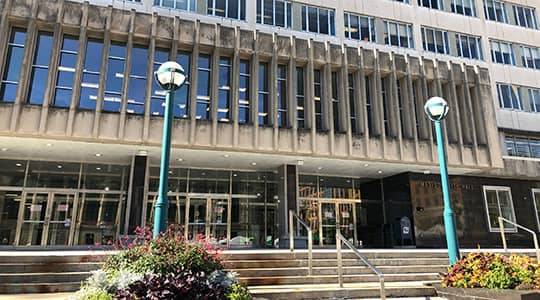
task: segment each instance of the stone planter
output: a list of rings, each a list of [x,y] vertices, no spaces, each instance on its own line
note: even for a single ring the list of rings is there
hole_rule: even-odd
[[[499,300],[540,300],[540,290],[501,290],[495,289],[473,288],[444,288],[439,284],[433,286],[436,290],[439,297],[443,297],[452,300],[486,300],[490,299]]]

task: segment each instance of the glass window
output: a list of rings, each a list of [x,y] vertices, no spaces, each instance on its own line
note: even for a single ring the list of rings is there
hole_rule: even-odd
[[[311,32],[324,34],[335,35],[335,11],[330,9],[316,7],[314,6],[302,5],[302,30]]]
[[[492,59],[493,62],[498,63],[513,65],[515,65],[515,59],[512,44],[503,42],[495,41],[491,40],[490,42]]]
[[[341,81],[338,72],[332,72],[331,74],[332,88],[332,101],[333,117],[334,131],[336,132],[340,132],[342,131],[340,123],[340,108],[339,101],[340,103],[339,91],[340,87],[339,84]]]
[[[140,46],[135,46],[132,48],[131,59],[131,65],[129,77],[129,83],[127,105],[126,112],[133,114],[144,114],[145,102],[146,97],[147,75],[148,49]]]
[[[126,47],[125,43],[115,42],[111,42],[109,53],[107,60],[107,70],[105,86],[105,91],[102,110],[109,112],[121,112],[121,107],[125,69]]]
[[[55,162],[35,161],[31,161],[29,167],[28,175],[27,177],[26,186],[31,187],[39,187],[70,188],[74,189],[78,188],[80,168],[80,163]]]
[[[12,28],[7,47],[7,53],[4,65],[4,70],[0,85],[0,102],[15,102],[16,94],[19,81],[20,65],[21,67],[24,53],[24,49],[26,40],[26,32],[20,28]]]
[[[540,139],[531,138],[525,137],[520,137],[505,135],[505,141],[507,149],[508,156],[530,157],[535,158],[540,158]]]
[[[540,112],[540,89],[535,89],[529,88],[528,91],[530,103],[530,107],[532,112]]]
[[[23,187],[24,185],[25,174],[26,166],[27,162],[22,160],[10,160],[0,159],[0,186],[10,186]]]
[[[483,57],[480,40],[480,37],[471,36],[457,33],[455,35],[456,43],[456,47],[458,56],[468,58],[474,59],[483,60]]]
[[[53,39],[52,33],[39,32],[37,38],[36,49],[32,66],[30,81],[29,95],[28,102],[31,104],[42,105],[44,100],[47,84],[48,70],[50,61]]]
[[[505,4],[504,2],[495,0],[484,0],[484,7],[486,18],[489,20],[495,21],[497,22],[508,23],[508,19]]]
[[[373,126],[372,122],[373,122],[372,118],[371,99],[371,83],[369,75],[364,77],[365,83],[365,93],[366,97],[365,99],[366,103],[366,107],[367,123],[370,136],[375,136],[374,126]]]
[[[77,63],[78,43],[78,38],[66,35],[63,39],[62,47],[60,52],[60,56],[54,100],[54,105],[58,107],[69,107],[71,103],[72,90]]]
[[[450,54],[449,44],[448,39],[448,32],[446,31],[435,29],[422,27],[421,31],[422,35],[423,47],[425,51],[428,51],[443,54]]]
[[[270,125],[270,118],[269,114],[270,110],[269,91],[269,87],[268,80],[269,82],[268,63],[260,63],[259,66],[258,101],[258,117],[259,125]]]
[[[291,23],[292,7],[292,3],[287,0],[257,0],[257,23],[276,26],[281,27],[289,28],[293,25]]]
[[[515,20],[515,25],[534,29],[538,29],[535,9],[533,8],[524,7],[516,5],[513,5],[514,14]]]
[[[83,168],[83,172],[81,180],[81,186],[86,189],[104,190],[111,191],[117,191],[122,190],[124,184],[127,179],[126,168],[123,166],[118,165],[102,164],[85,164]]]
[[[536,69],[540,69],[540,50],[537,48],[526,46],[521,46],[522,54],[522,63],[524,67],[529,68]]]
[[[154,6],[158,6],[172,8],[188,11],[192,11],[192,12],[196,11],[196,0],[154,0]]]
[[[200,54],[198,62],[198,81],[197,88],[196,111],[196,119],[201,120],[210,120],[211,112],[211,101],[210,97],[211,85],[211,55]]]
[[[320,70],[314,70],[314,97],[315,119],[315,123],[317,131],[323,131],[326,129],[323,124],[323,120],[322,91],[322,75]]]
[[[368,17],[347,13],[344,14],[345,22],[345,35],[347,38],[365,41],[368,42],[376,42],[375,21],[374,17]]]
[[[511,109],[522,110],[523,105],[522,104],[520,92],[520,88],[516,87],[506,84],[500,84],[500,82],[497,86],[499,102],[501,108],[506,108]]]
[[[277,92],[277,105],[278,109],[277,116],[277,125],[280,127],[288,127],[287,112],[287,65],[278,65],[277,76],[278,81]]]
[[[300,67],[296,67],[296,92],[297,110],[296,115],[297,125],[299,129],[304,129],[308,127],[305,121],[305,87],[304,68]]]
[[[452,0],[451,7],[453,13],[456,13],[464,15],[476,17],[476,10],[475,1],[477,0]]]
[[[246,60],[240,60],[240,68],[239,93],[238,108],[239,106],[238,119],[239,124],[245,124],[251,122],[250,113],[250,95],[251,69],[250,61]]]
[[[218,121],[225,122],[230,121],[230,99],[231,89],[230,85],[231,77],[231,62],[230,58],[226,57],[220,57],[219,72],[218,95]]]
[[[490,232],[496,232],[500,231],[498,217],[502,217],[510,221],[515,222],[515,215],[512,200],[510,187],[494,186],[484,186],[483,189],[489,228]],[[505,232],[516,232],[516,227],[509,223],[503,221]]]
[[[86,47],[86,52],[81,85],[81,91],[79,103],[79,108],[93,110],[95,109],[98,96],[98,91],[101,68],[102,55],[103,49],[103,42],[95,39],[88,39]]]
[[[390,136],[390,126],[388,117],[389,113],[388,112],[390,108],[389,106],[390,102],[388,98],[389,97],[388,92],[388,84],[390,79],[388,78],[381,78],[381,84],[382,106],[383,110],[384,128],[386,137]]]
[[[412,24],[407,24],[389,21],[384,21],[384,30],[385,28],[384,37],[385,44],[390,45],[401,47],[412,48],[414,47],[413,41],[412,28]]]
[[[246,9],[246,5],[245,0],[207,0],[207,14],[209,15],[222,17],[241,20],[245,20]]]
[[[443,10],[443,1],[441,0],[418,0],[418,5],[430,8],[435,9]]]
[[[352,134],[355,134],[359,132],[357,132],[356,119],[356,114],[355,93],[355,75],[353,74],[348,74],[348,80],[349,102],[349,111],[350,115],[351,130]]]

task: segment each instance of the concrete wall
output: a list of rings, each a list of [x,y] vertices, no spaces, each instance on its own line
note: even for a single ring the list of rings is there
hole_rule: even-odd
[[[446,60],[450,57],[427,58],[405,53],[394,47],[370,49],[362,44],[351,46],[333,38],[326,42],[297,37],[290,31],[270,34],[251,29],[242,29],[246,24],[237,21],[234,27],[195,20],[213,18],[188,13],[168,12],[171,17],[161,15],[163,9],[153,8],[161,13],[147,14],[123,9],[60,1],[7,0],[2,12],[9,18],[3,18],[1,32],[8,32],[11,25],[16,24],[28,28],[27,50],[32,48],[36,30],[45,28],[54,32],[55,46],[53,57],[58,55],[61,35],[66,32],[79,35],[80,45],[84,45],[89,34],[103,39],[106,49],[111,40],[125,41],[128,46],[128,63],[131,45],[136,41],[148,44],[152,60],[154,45],[170,48],[173,56],[178,49],[190,51],[192,55],[192,70],[196,70],[198,53],[232,56],[233,70],[238,70],[239,57],[250,59],[255,67],[259,61],[267,61],[273,71],[279,63],[304,67],[307,75],[306,90],[306,118],[311,130],[299,130],[293,119],[289,120],[290,128],[278,128],[276,109],[272,109],[271,127],[259,127],[254,113],[258,111],[256,94],[252,94],[253,126],[239,125],[236,118],[237,106],[233,105],[232,121],[227,123],[218,122],[216,117],[207,122],[195,120],[195,111],[191,110],[191,118],[175,120],[173,132],[173,148],[229,149],[254,152],[293,154],[334,158],[408,162],[412,164],[436,164],[436,150],[431,125],[422,112],[423,101],[431,96],[444,94],[453,109],[447,123],[450,140],[447,146],[450,165],[483,169],[502,166],[500,147],[488,147],[498,142],[488,69]],[[76,101],[80,88],[76,84],[70,109],[60,109],[50,106],[51,87],[47,93],[44,106],[28,106],[23,101],[29,87],[21,85],[15,104],[1,104],[0,111],[0,131],[4,135],[35,136],[120,143],[158,145],[161,139],[162,118],[151,116],[148,109],[143,117],[126,113],[125,96],[121,114],[102,113],[99,108],[103,100],[102,86],[99,94],[97,111],[78,111]],[[355,75],[354,101],[357,107],[358,133],[351,132],[348,104],[349,92],[347,80],[342,80],[339,86],[341,103],[339,115],[345,133],[339,133],[333,127],[329,79],[332,71]],[[313,103],[313,79],[310,71],[315,68],[320,69],[323,75],[323,113],[328,129],[322,133],[315,130]],[[373,136],[369,135],[365,105],[366,77],[370,78],[372,97],[372,120]],[[387,80],[389,131],[385,133],[381,91],[381,79]],[[29,82],[31,52],[27,51],[21,69],[21,82]],[[190,107],[195,107],[197,78],[192,76]],[[401,81],[402,114],[398,109],[397,80]],[[148,10],[149,3],[142,4],[121,4],[129,8],[134,7],[138,10]],[[289,100],[295,96],[294,79],[287,85]],[[252,91],[257,91],[257,72],[252,72]],[[288,116],[293,116],[296,110],[295,101],[290,101]],[[54,82],[56,67],[52,62],[49,82]],[[232,86],[233,104],[238,94],[238,84]],[[270,95],[276,96],[276,82],[270,85]],[[216,113],[217,97],[213,97],[212,112]],[[417,102],[414,106],[413,89],[416,89]],[[3,37],[0,49],[4,49],[7,41]],[[381,11],[390,4],[381,1]],[[212,95],[217,94],[217,85],[214,84]],[[217,74],[216,63],[212,73]],[[147,109],[150,96],[147,91]],[[369,8],[376,10],[379,4]]]

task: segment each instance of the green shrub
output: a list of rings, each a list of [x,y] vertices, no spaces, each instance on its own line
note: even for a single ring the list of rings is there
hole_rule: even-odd
[[[251,300],[252,298],[251,294],[250,294],[248,289],[244,286],[240,284],[236,283],[235,283],[228,289],[227,294],[227,300]]]
[[[223,265],[217,251],[217,248],[203,241],[202,236],[194,241],[186,241],[181,231],[170,227],[167,232],[163,234],[157,239],[152,239],[150,229],[138,229],[136,238],[129,243],[123,246],[124,250],[115,255],[110,256],[104,264],[104,269],[110,272],[122,269],[126,269],[135,273],[164,275],[172,273],[180,273],[188,271],[195,273],[203,272],[209,274],[216,270],[223,270]]]
[[[512,289],[519,288],[521,289],[530,288],[540,289],[540,265],[535,261],[526,256],[513,255],[509,257],[500,254],[488,253],[474,252],[464,257],[449,268],[447,273],[444,278],[442,284],[447,287],[470,288]]]

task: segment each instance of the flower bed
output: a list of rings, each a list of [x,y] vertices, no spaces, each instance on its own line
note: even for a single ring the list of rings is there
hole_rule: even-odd
[[[540,299],[540,266],[537,261],[526,256],[512,255],[508,257],[501,254],[474,252],[460,260],[450,267],[447,274],[444,274],[441,287],[436,287],[439,295],[452,299]]]
[[[182,231],[171,228],[157,239],[152,239],[150,229],[137,229],[136,238],[128,243],[121,243],[121,250],[118,254],[112,255],[106,260],[102,269],[95,271],[89,279],[82,283],[80,290],[71,297],[72,300],[147,299],[184,299],[247,300],[252,298],[245,287],[237,283],[236,274],[223,271],[223,264],[217,248],[207,243],[200,237],[194,241],[186,241],[183,236]]]

